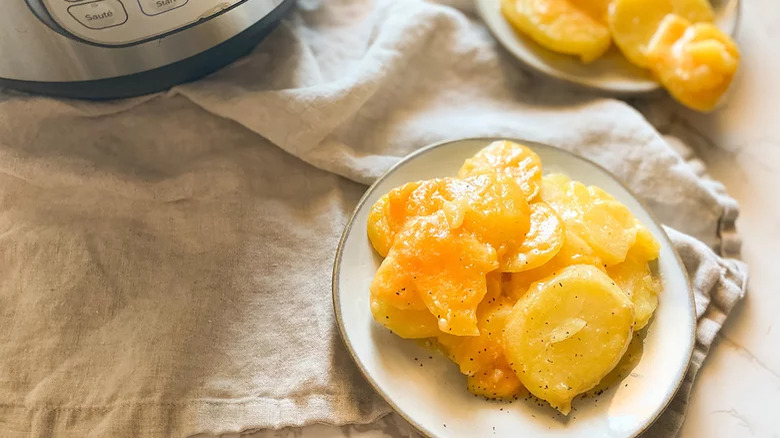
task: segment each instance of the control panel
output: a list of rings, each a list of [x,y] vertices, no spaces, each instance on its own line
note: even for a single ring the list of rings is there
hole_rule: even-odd
[[[246,0],[43,0],[44,5],[54,21],[71,34],[86,41],[109,46],[120,46],[139,42],[163,35],[209,17]]]

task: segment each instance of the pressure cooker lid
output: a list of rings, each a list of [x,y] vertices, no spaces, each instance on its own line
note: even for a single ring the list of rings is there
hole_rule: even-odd
[[[55,31],[72,39],[94,45],[112,47],[124,47],[140,44],[178,32],[213,18],[250,0],[25,0],[37,17]],[[284,0],[274,0],[279,5]]]

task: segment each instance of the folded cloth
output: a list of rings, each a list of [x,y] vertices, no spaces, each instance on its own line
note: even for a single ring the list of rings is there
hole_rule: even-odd
[[[299,0],[299,9],[250,55],[204,80],[175,88],[166,94],[108,103],[61,101],[6,92],[0,95],[0,435],[7,437],[179,437],[321,423],[368,423],[391,411],[361,378],[338,337],[331,305],[330,271],[339,235],[365,186],[405,154],[436,140],[473,136],[509,136],[553,144],[581,154],[604,165],[633,189],[668,227],[694,283],[699,319],[697,350],[686,384],[652,433],[671,437],[680,426],[692,380],[713,338],[735,301],[744,294],[745,267],[721,250],[740,246],[734,228],[737,206],[720,185],[699,174],[634,109],[616,100],[599,99],[525,74],[495,44],[466,1],[441,4],[412,0]]]

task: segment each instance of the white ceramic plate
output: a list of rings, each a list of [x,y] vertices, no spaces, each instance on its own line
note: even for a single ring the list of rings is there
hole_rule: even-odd
[[[639,94],[653,91],[659,88],[660,84],[652,78],[650,73],[629,63],[614,45],[604,56],[589,64],[582,64],[577,57],[552,52],[542,47],[526,36],[516,32],[504,18],[500,11],[501,0],[476,0],[478,9],[484,21],[495,37],[506,49],[527,66],[543,74],[592,88],[616,94]],[[733,35],[736,31],[739,15],[739,0],[711,0],[716,17],[715,22],[721,30]]]
[[[381,261],[367,238],[367,218],[370,208],[379,197],[393,188],[410,181],[456,175],[462,162],[495,139],[469,139],[437,144],[422,149],[407,157],[378,180],[362,198],[343,234],[336,257],[333,276],[334,307],[341,335],[349,351],[364,375],[374,387],[399,413],[424,434],[437,437],[624,437],[635,436],[651,424],[673,397],[685,374],[694,344],[695,309],[686,274],[667,236],[653,218],[631,193],[603,168],[561,149],[521,140],[541,157],[546,172],[562,172],[577,180],[602,187],[626,205],[641,222],[646,225],[661,244],[658,268],[663,284],[663,292],[654,318],[649,325],[640,362],[629,376],[596,399],[576,399],[573,405],[576,410],[566,419],[547,406],[541,407],[529,401],[499,402],[477,398],[467,392],[464,378],[455,365],[442,355],[428,351],[418,342],[401,339],[373,321],[369,303],[369,285]]]

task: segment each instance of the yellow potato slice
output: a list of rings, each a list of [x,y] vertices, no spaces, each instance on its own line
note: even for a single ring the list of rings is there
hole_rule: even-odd
[[[405,209],[405,200],[408,199],[409,195],[419,184],[419,182],[414,182],[394,189],[384,195],[374,204],[369,212],[367,223],[367,230],[369,239],[373,247],[381,256],[385,257],[389,252],[396,234],[404,224],[407,217]],[[403,213],[398,209],[397,202],[398,197],[404,199],[402,206],[404,208]]]
[[[501,255],[510,248],[520,245],[530,226],[530,210],[524,193],[513,176],[502,173],[484,173],[462,178],[442,178],[409,183],[393,190],[379,199],[371,208],[368,219],[368,236],[374,247],[380,255],[387,256],[397,235],[410,220],[439,212],[443,213],[450,229],[463,229],[473,233],[482,241],[491,244]]]
[[[571,3],[587,13],[598,22],[605,26],[607,26],[609,7],[613,0],[576,0]]]
[[[467,387],[468,391],[476,395],[490,399],[505,399],[516,398],[527,393],[514,372],[508,364],[504,361],[494,363],[491,367],[467,377]]]
[[[658,279],[653,276],[647,262],[639,262],[628,258],[625,262],[607,268],[608,274],[631,300],[634,306],[635,322],[634,330],[640,330],[645,327],[651,318],[658,304],[658,294],[660,290],[660,283]]]
[[[491,368],[496,361],[503,358],[503,331],[506,320],[513,306],[508,300],[500,298],[488,305],[481,306],[478,312],[479,330],[479,336],[455,336],[443,333],[438,336],[439,343],[455,362],[460,366],[460,370],[463,374],[472,375],[484,369]]]
[[[646,54],[650,69],[674,98],[688,107],[705,112],[714,109],[728,89],[738,68],[740,55],[737,45],[731,38],[709,22],[693,24],[679,16],[671,14],[665,17],[649,43]]]
[[[640,262],[644,262],[654,260],[659,257],[660,249],[660,245],[659,243],[647,228],[637,221],[635,226],[637,230],[635,244],[632,246],[627,255],[627,259],[629,259]]]
[[[439,331],[459,336],[475,336],[479,334],[477,323],[476,310],[487,291],[486,274],[498,267],[497,255],[493,248],[477,239],[474,235],[460,230],[451,230],[444,213],[440,211],[432,215],[415,218],[409,221],[399,234],[387,257],[380,266],[370,288],[373,297],[383,298],[397,307],[419,310],[419,300],[436,317]]]
[[[551,260],[560,250],[564,243],[565,229],[563,221],[558,215],[547,203],[541,201],[531,204],[530,229],[522,243],[519,247],[513,249],[502,258],[500,270],[504,272],[520,272],[530,270],[541,266]]]
[[[660,280],[652,273],[648,262],[659,258],[660,245],[649,230],[637,221],[636,225],[637,233],[636,243],[629,249],[625,262],[606,267],[607,273],[631,299],[634,305],[635,315],[635,332],[645,327],[651,318],[658,304],[658,295],[661,289]]]
[[[564,244],[555,257],[550,261],[549,265],[559,270],[564,267],[579,264],[586,264],[593,265],[602,270],[602,260],[596,254],[591,246],[583,239],[576,234],[567,230],[566,229]]]
[[[469,185],[462,221],[462,228],[478,237],[482,241],[487,243],[497,250],[499,258],[512,249],[520,246],[530,227],[530,208],[520,187],[512,177],[504,174],[483,174],[469,177],[463,180]]]
[[[567,232],[584,241],[598,258],[608,265],[623,262],[629,249],[636,240],[636,220],[628,209],[603,190],[594,186],[586,186],[579,182],[570,180],[564,176],[544,176],[542,197],[559,215],[565,222]]]
[[[504,355],[503,333],[507,317],[512,310],[512,303],[504,297],[500,297],[483,301],[478,310],[478,316],[479,336],[468,337],[440,334],[437,338],[441,347],[454,362],[458,364],[461,372],[468,376],[468,389],[472,393],[489,398],[507,398],[515,396],[523,389],[519,380],[510,367]]]
[[[505,18],[517,31],[525,34],[547,49],[561,53],[579,56],[583,62],[590,62],[599,57],[610,47],[610,36],[608,28],[588,13],[575,6],[576,3],[569,0],[501,0],[501,10]]]
[[[592,388],[616,366],[631,341],[634,318],[633,306],[627,295],[603,272],[590,265],[575,265],[564,269],[554,277],[534,284],[529,291],[518,300],[507,320],[504,336],[506,356],[523,385],[536,396],[547,401],[563,414],[569,414],[573,397]]]
[[[551,260],[539,267],[531,270],[506,274],[503,283],[503,294],[516,300],[526,293],[531,286],[535,282],[557,274],[565,268],[572,265],[585,264],[595,266],[599,269],[605,269],[606,265],[595,254],[590,246],[583,240],[567,229],[565,233],[564,242],[560,250]]]
[[[675,14],[692,22],[712,22],[714,13],[708,0],[614,0],[608,17],[609,29],[616,44],[629,61],[641,67],[648,67],[647,50],[651,39],[656,32],[662,20],[669,14]]]
[[[372,300],[379,300],[382,304],[386,304],[401,310],[428,310],[419,293],[415,279],[415,274],[409,272],[410,264],[414,263],[414,255],[400,251],[392,252],[392,250],[382,262],[375,275],[369,288]]]
[[[569,208],[571,201],[570,189],[572,182],[570,178],[562,174],[551,174],[543,176],[541,198],[559,206],[559,211],[571,221],[577,219],[578,210]],[[660,245],[649,230],[633,217],[633,225],[634,231],[628,231],[629,235],[625,236],[621,246],[631,241],[630,234],[635,234],[634,242],[625,257],[630,257],[639,261],[649,261],[657,258],[660,250]],[[589,244],[578,234],[566,229],[566,241],[560,256],[555,258],[569,261],[563,265],[580,264],[591,264],[600,266],[600,260],[593,251]],[[591,186],[587,189],[593,194],[586,197],[595,196],[600,202],[608,202],[615,201],[613,197],[598,187]],[[622,227],[630,228],[628,216],[632,214],[621,206],[616,206],[617,216],[622,218]],[[582,232],[582,226],[576,225],[572,228]]]
[[[462,218],[462,205],[451,201],[464,198],[460,195],[471,187],[466,182],[452,178],[441,178],[429,180],[411,182],[392,190],[380,198],[372,207],[369,213],[367,226],[369,239],[377,252],[383,256],[387,255],[392,245],[396,235],[411,218],[429,215],[446,208],[450,219],[455,222]]]
[[[583,227],[579,233],[577,227],[573,230],[590,245],[596,254],[607,264],[621,263],[625,258],[628,251],[636,239],[635,219],[629,209],[598,187],[592,186],[586,187],[578,182],[571,185],[573,192],[581,207],[581,218]]]
[[[436,318],[426,309],[421,310],[405,309],[399,309],[395,307],[382,298],[371,296],[371,309],[374,319],[397,335],[402,338],[409,339],[427,338],[434,337],[440,334]]]
[[[530,202],[535,199],[539,191],[542,177],[542,164],[538,155],[526,146],[514,142],[502,140],[491,143],[472,157],[466,160],[458,172],[459,178],[465,178],[486,173],[502,173],[514,178],[526,196],[526,200]]]

